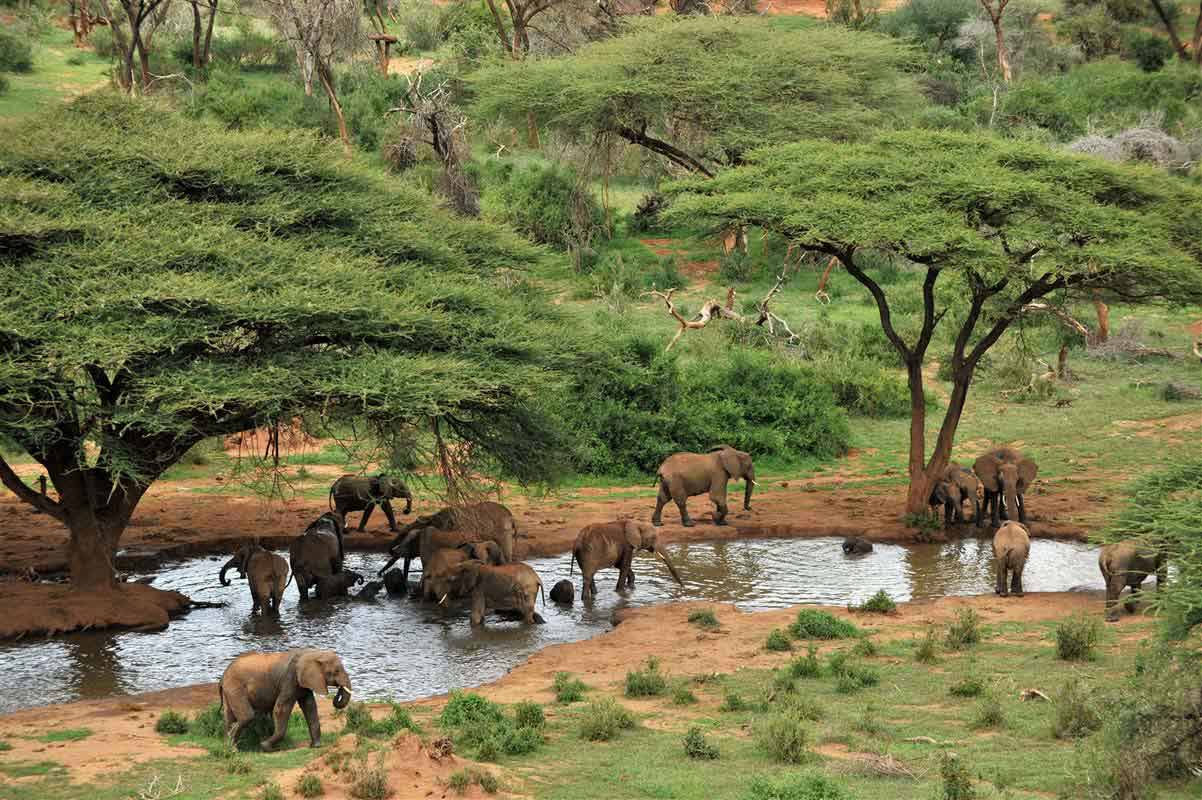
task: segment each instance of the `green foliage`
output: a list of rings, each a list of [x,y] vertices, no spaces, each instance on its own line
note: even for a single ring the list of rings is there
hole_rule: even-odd
[[[0,97],[7,93],[9,89],[10,83],[7,77],[0,73]]]
[[[534,703],[520,703],[515,706],[515,718],[506,717],[500,706],[477,694],[454,690],[439,719],[440,726],[446,730],[454,730],[457,743],[475,750],[480,760],[495,760],[501,755],[519,755],[532,752],[543,743],[542,725],[545,721],[540,708]]]
[[[1064,620],[1056,625],[1055,634],[1057,655],[1061,660],[1076,661],[1086,661],[1095,659],[1094,649],[1101,634],[1101,623],[1095,618],[1081,614]]]
[[[457,4],[452,4],[444,9],[426,0],[403,0],[398,4],[397,16],[401,22],[401,30],[407,50],[420,52],[434,50],[444,41],[446,32],[442,28],[441,23],[450,10],[455,8]]]
[[[836,677],[835,690],[841,694],[851,694],[859,691],[864,688],[875,686],[880,683],[880,675],[879,671],[871,667],[855,663],[842,663],[837,670],[832,668],[832,672]]]
[[[681,682],[675,685],[672,689],[672,701],[674,705],[690,705],[695,704],[698,700],[695,694],[692,692],[687,683]]]
[[[742,800],[850,800],[851,795],[837,783],[820,774],[792,774],[773,779],[765,776],[757,776],[753,778]]]
[[[918,663],[929,664],[935,663],[938,659],[938,641],[936,632],[933,627],[928,627],[923,638],[915,641],[915,659]]]
[[[168,709],[162,713],[156,721],[155,728],[156,732],[164,734],[184,734],[188,732],[189,728],[188,722],[185,716],[173,710]]]
[[[653,656],[649,656],[643,670],[629,671],[626,676],[625,687],[625,696],[632,697],[659,696],[667,690],[667,680],[665,675],[659,671],[659,660]]]
[[[225,731],[221,707],[218,703],[212,703],[194,715],[190,725],[190,731],[195,735],[210,738],[224,738]]]
[[[419,728],[405,708],[394,702],[390,702],[390,712],[385,718],[378,720],[373,719],[369,707],[364,703],[352,703],[346,708],[344,730],[372,738],[384,738],[393,737],[403,730],[419,733]]]
[[[539,704],[529,701],[522,701],[514,705],[515,724],[520,728],[524,727],[535,729],[540,729],[544,727],[546,722],[543,710]]]
[[[890,596],[886,590],[881,589],[866,601],[856,608],[861,611],[873,613],[890,614],[895,612],[897,607],[896,603]]]
[[[783,702],[783,707],[788,713],[808,721],[822,721],[827,715],[825,707],[812,697],[798,693],[787,695]]]
[[[230,130],[246,130],[272,127],[305,129],[315,131],[327,130],[331,123],[325,101],[315,96],[306,97],[302,87],[296,81],[282,77],[278,79],[254,80],[230,67],[213,67],[206,82],[199,84],[188,105],[188,113],[197,117],[214,119]]]
[[[247,17],[235,16],[233,27],[219,27],[215,29],[210,48],[210,64],[223,70],[236,71],[286,71],[295,65],[295,54],[289,43],[254,24],[253,20]],[[190,66],[193,61],[191,36],[180,36],[169,47],[172,58],[184,66]],[[102,38],[110,38],[106,31]]]
[[[883,369],[879,364],[865,358],[832,355],[814,361],[818,374],[834,393],[836,404],[852,415],[880,418],[898,418],[908,416],[911,408],[909,390],[905,380],[896,372]]]
[[[800,715],[787,709],[756,721],[757,738],[762,749],[776,762],[788,764],[800,764],[808,757],[809,734],[805,722]]]
[[[1088,60],[1096,60],[1119,52],[1122,41],[1122,29],[1119,21],[1110,14],[1099,4],[1091,7],[1084,7],[1077,11],[1057,18],[1057,31],[1059,35],[1076,46]]]
[[[259,795],[260,800],[284,800],[284,796],[283,791],[279,784],[275,782],[270,782],[264,786]]]
[[[968,675],[956,683],[950,686],[948,690],[951,695],[959,697],[976,697],[981,695],[985,689],[983,681],[980,678],[973,675]]]
[[[323,796],[326,791],[319,776],[311,772],[306,772],[298,778],[295,789],[296,793],[302,797],[309,798]]]
[[[372,766],[365,763],[350,770],[351,775],[350,796],[359,800],[384,800],[393,795],[394,791],[389,781],[387,770],[381,765]]]
[[[454,772],[448,777],[447,782],[448,787],[459,794],[465,794],[471,783],[471,777],[466,769],[461,769]]]
[[[688,623],[694,624],[703,629],[711,630],[719,628],[720,624],[713,610],[711,609],[698,609],[690,613],[688,617]]]
[[[1174,52],[1171,44],[1164,36],[1137,28],[1124,31],[1123,42],[1123,50],[1125,55],[1134,60],[1144,72],[1154,72],[1159,70],[1174,57]]]
[[[45,743],[78,741],[85,739],[91,736],[93,732],[90,728],[66,728],[52,731],[41,736],[37,737],[39,741]]]
[[[439,718],[440,725],[444,728],[460,728],[486,725],[499,721],[503,718],[503,712],[500,706],[476,693],[452,690],[450,697]]]
[[[799,678],[817,678],[821,676],[822,668],[817,656],[817,647],[810,645],[805,656],[800,656],[789,663],[789,669],[792,676]]]
[[[795,638],[828,640],[835,639],[851,638],[859,635],[859,629],[852,623],[837,617],[828,612],[810,609],[803,609],[798,612],[796,620],[790,626],[790,632]]]
[[[403,100],[407,85],[406,78],[398,75],[382,75],[374,64],[362,63],[342,71],[338,76],[338,93],[352,138],[356,144],[369,151],[379,150],[392,128],[398,125],[397,117],[387,115],[388,110],[405,104]]]
[[[535,242],[563,249],[587,241],[592,231],[598,229],[603,221],[602,211],[587,184],[583,184],[572,170],[554,164],[546,165],[532,163],[520,166],[508,161],[493,161],[485,172],[482,207],[486,215],[507,223]]]
[[[1052,724],[1052,732],[1057,739],[1078,738],[1090,735],[1102,726],[1102,720],[1095,707],[1099,698],[1088,692],[1078,678],[1072,678],[1065,682],[1061,690],[1054,699],[1055,712]]]
[[[1005,715],[1000,698],[996,692],[990,691],[984,694],[976,712],[973,723],[976,728],[994,728],[1001,727],[1005,722]]]
[[[720,754],[718,747],[707,740],[700,727],[691,726],[682,741],[686,755],[691,759],[704,760],[715,760],[719,758]]]
[[[568,704],[582,700],[586,686],[581,680],[573,678],[570,673],[561,671],[555,674],[553,686],[557,701],[562,704]]]
[[[976,15],[979,8],[978,4],[969,0],[912,0],[898,7],[893,12],[882,16],[880,26],[883,32],[896,36],[909,38],[923,45],[933,53],[947,52],[955,49],[955,43],[961,24]]]
[[[941,800],[975,800],[977,794],[973,785],[970,771],[965,763],[953,753],[944,751],[939,758],[940,775],[942,782]]]
[[[727,691],[722,702],[718,709],[723,712],[738,712],[747,710],[751,707],[742,697],[739,693],[732,691]]]
[[[20,35],[17,31],[4,27],[0,29],[0,72],[27,73],[32,71],[33,67],[32,48],[29,37]]]
[[[0,752],[10,751],[13,749],[12,745],[8,742],[0,739]]]
[[[768,636],[765,644],[765,648],[770,651],[785,652],[792,650],[792,645],[785,631],[778,629],[773,629]]]
[[[608,741],[614,739],[623,729],[632,729],[636,722],[630,712],[621,706],[611,697],[606,696],[588,703],[581,717],[580,737],[590,741]]]
[[[948,650],[959,650],[974,646],[981,641],[980,615],[973,608],[963,608],[957,611],[955,620],[948,628],[944,642]]]
[[[879,649],[876,643],[873,639],[865,637],[858,640],[851,650],[852,655],[860,657],[876,657],[879,653]]]

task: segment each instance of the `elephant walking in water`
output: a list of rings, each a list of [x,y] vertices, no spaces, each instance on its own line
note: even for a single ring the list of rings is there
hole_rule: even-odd
[[[1103,546],[1099,554],[1099,567],[1106,584],[1106,618],[1111,621],[1117,620],[1120,612],[1118,600],[1123,588],[1130,587],[1131,593],[1124,605],[1126,611],[1132,612],[1142,583],[1151,575],[1156,575],[1156,588],[1158,592],[1167,577],[1167,564],[1164,555],[1153,547],[1142,545],[1134,540],[1125,540],[1120,542]]]
[[[344,530],[341,517],[335,513],[327,512],[310,525],[302,535],[293,540],[289,548],[290,562],[301,600],[307,600],[310,586],[316,586],[319,578],[328,578],[343,571],[343,538]]]
[[[662,558],[672,576],[679,583],[683,584],[676,569],[659,543],[654,526],[632,520],[590,524],[580,531],[574,544],[570,565],[578,563],[582,572],[582,585],[581,598],[583,602],[590,602],[596,594],[595,573],[601,569],[617,568],[619,573],[616,591],[633,587],[634,579],[632,563],[635,552],[641,550],[653,553]]]
[[[465,542],[480,541],[491,541],[496,543],[501,551],[501,563],[512,563],[517,532],[516,522],[510,510],[503,505],[490,500],[456,508],[445,508],[434,514],[420,517],[403,527],[389,547],[390,559],[379,572],[382,576],[397,560],[404,559],[400,578],[407,583],[410,561],[421,557],[421,537],[423,529],[427,528],[447,533],[447,538],[438,542],[438,546],[457,546]]]
[[[256,542],[240,548],[219,572],[219,581],[224,586],[231,585],[225,574],[232,568],[236,568],[241,576],[248,579],[252,600],[252,613],[258,613],[266,608],[273,612],[278,611],[290,574],[288,563],[284,558],[265,549]]]
[[[1022,577],[1030,549],[1030,540],[1027,528],[1019,522],[1007,522],[994,535],[992,545],[995,560],[996,578],[995,593],[1003,597],[1011,593],[1019,597],[1024,596]],[[1009,588],[1006,584],[1009,577]]]
[[[331,510],[338,514],[344,525],[347,512],[362,511],[358,527],[358,531],[364,531],[368,520],[375,506],[380,505],[387,519],[390,531],[397,532],[396,520],[390,500],[404,498],[406,503],[402,514],[410,514],[412,503],[412,495],[405,483],[388,475],[382,474],[374,477],[343,475],[332,484],[329,493],[329,503]]]
[[[513,563],[491,566],[476,560],[467,560],[456,565],[445,573],[430,578],[427,587],[444,606],[449,598],[455,596],[471,596],[471,626],[482,625],[487,610],[516,611],[521,620],[528,624],[542,624],[546,621],[535,612],[535,603],[543,587],[537,573],[525,563]]]
[[[745,480],[744,510],[749,510],[755,479],[753,463],[749,454],[722,444],[703,454],[695,453],[676,453],[662,463],[657,474],[659,491],[655,510],[652,517],[652,525],[662,526],[662,509],[671,500],[677,505],[683,526],[690,527],[694,524],[689,516],[686,503],[689,497],[708,493],[715,507],[713,519],[715,525],[724,525],[727,514],[727,484],[731,480]]]
[[[978,516],[978,527],[983,527],[985,516],[990,515],[993,527],[999,527],[1003,511],[1006,519],[1028,524],[1024,495],[1035,479],[1038,469],[1037,464],[1014,448],[1004,447],[990,451],[978,458],[974,464],[973,470],[983,485],[984,505]]]

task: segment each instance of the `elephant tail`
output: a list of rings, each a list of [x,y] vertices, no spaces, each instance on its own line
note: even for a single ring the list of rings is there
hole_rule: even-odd
[[[219,702],[219,710],[223,711],[224,707],[224,699],[223,686],[220,680],[218,684]]]
[[[542,603],[545,609],[546,604],[546,600],[544,588],[541,578],[538,582],[540,593],[542,597]]]
[[[577,556],[576,555],[575,548],[570,552],[569,563],[569,576],[573,576],[573,568],[575,564]]]
[[[334,500],[336,480],[335,484],[331,484],[330,489],[328,495],[328,506],[330,511],[333,511],[335,509]]]

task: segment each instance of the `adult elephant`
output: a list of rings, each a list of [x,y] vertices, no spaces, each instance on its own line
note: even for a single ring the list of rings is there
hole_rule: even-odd
[[[662,509],[671,499],[679,509],[682,525],[689,527],[694,524],[689,516],[686,503],[689,497],[708,493],[715,507],[713,518],[714,524],[724,525],[727,512],[727,484],[731,480],[745,480],[744,510],[749,510],[755,479],[753,463],[749,454],[722,444],[703,454],[695,453],[676,453],[662,463],[657,473],[659,490],[656,507],[652,517],[652,525],[662,526]]]
[[[244,653],[233,660],[224,672],[218,686],[227,739],[231,746],[235,746],[239,732],[259,714],[270,714],[274,722],[274,733],[261,744],[263,750],[271,751],[284,737],[294,706],[299,703],[308,726],[311,748],[320,746],[320,723],[316,701],[316,694],[326,695],[329,685],[339,689],[333,702],[336,709],[343,709],[350,703],[351,681],[338,655],[331,651],[301,649],[277,653]]]
[[[302,535],[293,540],[289,548],[290,563],[301,600],[308,599],[309,586],[316,586],[318,578],[328,578],[343,571],[343,540],[344,530],[341,517],[335,513],[327,512],[310,525]]]
[[[454,547],[443,547],[431,551],[423,550],[422,561],[422,578],[419,582],[419,592],[423,599],[430,600],[437,599],[438,595],[430,588],[431,580],[450,573],[460,564],[469,560],[477,560],[487,565],[494,566],[503,564],[500,548],[494,541],[486,542],[466,542]]]
[[[1029,556],[1030,544],[1029,532],[1025,526],[1016,522],[1008,522],[997,530],[993,538],[992,547],[995,560],[996,580],[995,593],[1003,597],[1011,593],[1019,597],[1024,596],[1022,578],[1026,562]]]
[[[290,574],[288,563],[284,558],[265,549],[256,542],[241,548],[224,564],[219,573],[219,582],[224,586],[229,586],[230,582],[226,576],[230,569],[236,568],[241,577],[247,578],[252,599],[252,615],[268,607],[273,613],[278,611]]]
[[[514,611],[526,624],[544,624],[544,619],[535,612],[535,603],[543,587],[537,573],[525,563],[513,563],[491,566],[475,560],[469,560],[459,563],[447,573],[430,579],[428,587],[439,599],[440,605],[445,605],[451,596],[471,596],[471,625],[482,625],[487,610]]]
[[[402,498],[406,501],[402,514],[410,514],[412,503],[411,492],[402,480],[383,474],[374,477],[350,475],[343,475],[332,484],[329,493],[329,505],[344,523],[348,512],[363,512],[358,525],[358,531],[364,531],[368,520],[377,504],[381,507],[388,521],[390,531],[397,532],[397,525],[390,500]]]
[[[972,468],[983,486],[984,505],[977,517],[977,527],[983,527],[985,516],[990,516],[993,527],[999,527],[1003,510],[1006,519],[1013,520],[1017,509],[1017,521],[1028,524],[1024,495],[1035,479],[1038,469],[1037,464],[1015,448],[1003,447],[988,452],[977,459]]]
[[[653,525],[633,520],[621,520],[610,522],[590,524],[581,530],[575,541],[569,566],[571,572],[572,563],[579,564],[582,571],[582,583],[581,600],[587,603],[593,599],[597,591],[594,576],[598,570],[608,568],[620,569],[615,591],[633,587],[634,579],[632,563],[635,552],[641,550],[653,553],[662,558],[672,576],[678,583],[682,584],[680,576],[657,539],[657,533]]]
[[[1106,584],[1106,618],[1111,621],[1117,620],[1119,616],[1118,598],[1124,587],[1130,587],[1131,592],[1123,607],[1128,613],[1132,612],[1142,583],[1151,575],[1156,575],[1156,588],[1158,592],[1167,577],[1167,563],[1163,553],[1151,547],[1129,539],[1103,546],[1099,554],[1099,567]]]
[[[974,473],[953,462],[946,468],[933,488],[929,501],[932,508],[942,506],[944,510],[944,524],[946,528],[956,522],[966,522],[962,506],[966,500],[971,502],[975,521],[979,522],[981,518],[981,510],[978,492],[981,482]]]
[[[434,514],[420,517],[403,527],[389,547],[391,558],[380,571],[381,575],[398,560],[403,559],[402,578],[407,581],[410,564],[413,559],[420,558],[420,530],[426,528],[448,532],[458,532],[459,540],[441,546],[455,546],[466,541],[493,541],[499,546],[502,554],[502,563],[513,562],[514,541],[517,535],[516,521],[508,508],[496,502],[485,501],[456,508],[445,508]],[[416,531],[418,535],[410,536]]]

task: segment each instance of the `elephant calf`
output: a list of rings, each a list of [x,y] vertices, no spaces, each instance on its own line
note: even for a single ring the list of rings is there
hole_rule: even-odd
[[[336,686],[338,691],[334,701],[335,708],[344,709],[350,702],[351,682],[338,655],[331,651],[302,649],[278,653],[245,653],[234,659],[222,675],[218,688],[228,742],[235,747],[239,732],[258,714],[270,714],[274,722],[274,734],[262,742],[262,750],[271,751],[284,737],[294,706],[299,703],[308,726],[311,747],[319,747],[321,736],[316,694],[326,695],[328,686]]]
[[[1167,563],[1162,553],[1132,540],[1126,540],[1104,546],[1099,553],[1099,567],[1106,584],[1106,618],[1111,621],[1117,620],[1119,616],[1118,598],[1124,587],[1130,587],[1131,592],[1124,606],[1129,613],[1134,611],[1135,603],[1141,584],[1151,575],[1155,574],[1157,592],[1167,576]]]
[[[364,582],[364,576],[352,570],[346,570],[329,576],[317,576],[316,581],[317,598],[324,599],[347,596],[351,588]]]
[[[256,542],[242,547],[219,571],[219,581],[224,586],[230,586],[230,581],[225,577],[230,568],[237,568],[241,576],[248,579],[252,600],[252,613],[258,613],[266,607],[273,612],[278,611],[286,586],[289,581],[289,564],[284,558],[265,549]]]
[[[978,491],[981,483],[975,474],[954,463],[947,467],[933,488],[929,501],[929,505],[936,508],[940,506],[944,507],[944,526],[948,527],[957,522],[966,522],[963,510],[964,500],[970,500],[974,510],[974,521],[980,522],[981,512]]]
[[[333,483],[329,492],[329,506],[345,524],[346,513],[357,511],[363,512],[358,527],[358,531],[364,531],[367,523],[376,505],[380,506],[388,521],[389,531],[397,532],[396,520],[390,500],[403,498],[406,502],[402,514],[410,513],[412,505],[412,495],[405,483],[398,479],[382,474],[375,477],[344,475]]]
[[[1008,596],[1007,577],[1009,577],[1009,592],[1019,597],[1024,596],[1022,577],[1030,548],[1030,540],[1027,528],[1019,522],[1006,522],[995,534],[992,542],[996,572],[996,584],[995,593],[1003,597]]]
[[[431,580],[450,573],[457,565],[469,560],[477,560],[487,565],[499,565],[503,562],[500,548],[494,541],[485,542],[466,542],[455,547],[446,547],[437,549],[432,552],[423,552],[423,571],[419,586],[419,593],[426,601],[439,598],[430,588]]]
[[[842,549],[845,554],[865,554],[873,552],[874,547],[872,543],[863,537],[847,537],[842,544]]]
[[[571,606],[574,601],[574,586],[570,580],[564,579],[557,582],[553,587],[549,594],[552,601],[562,605]]]
[[[615,591],[633,587],[634,577],[632,566],[634,554],[638,549],[656,554],[663,560],[672,576],[678,583],[682,584],[680,577],[657,538],[657,532],[653,525],[632,520],[620,520],[611,522],[590,524],[581,530],[575,541],[569,567],[571,572],[572,563],[579,564],[582,572],[581,602],[589,603],[596,594],[595,573],[601,569],[616,568],[620,571]]]

